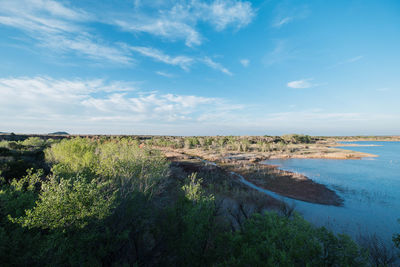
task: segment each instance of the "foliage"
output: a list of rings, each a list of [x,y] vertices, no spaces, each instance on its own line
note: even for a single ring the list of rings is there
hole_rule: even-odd
[[[87,171],[92,171],[94,167],[98,161],[95,153],[96,144],[88,139],[80,138],[74,138],[76,139],[69,140],[65,139],[58,143],[54,145],[50,148],[45,151],[46,160],[52,163],[61,163],[57,168],[58,171],[63,170],[64,174],[69,173],[81,173]]]
[[[52,171],[62,177],[70,177],[77,173],[90,178],[97,177],[102,180],[112,180],[120,190],[120,193],[125,195],[137,190],[145,193],[151,195],[157,192],[157,186],[166,175],[168,168],[168,164],[159,152],[142,148],[140,148],[136,142],[131,143],[126,140],[118,142],[108,142],[100,143],[86,139],[80,138],[69,140],[64,140],[57,144],[46,150],[46,159],[54,164]]]
[[[38,137],[30,137],[20,143],[24,146],[30,147],[34,147],[38,148],[47,146],[47,142],[44,140]]]
[[[279,143],[286,145],[280,138],[264,137],[260,139],[236,137],[153,138],[141,144],[134,138],[101,138],[94,140],[83,138],[65,139],[57,143],[33,139],[17,142],[8,142],[5,146],[13,155],[16,169],[25,167],[23,158],[38,156],[37,166],[51,164],[51,172],[24,169],[25,175],[5,179],[0,177],[0,261],[2,266],[136,266],[329,266],[367,266],[366,256],[360,248],[345,235],[335,235],[326,229],[314,227],[292,211],[291,207],[281,207],[285,217],[274,213],[256,214],[245,222],[240,230],[232,231],[220,208],[222,204],[206,190],[212,187],[203,181],[212,181],[224,184],[223,177],[218,176],[203,180],[194,173],[184,181],[170,175],[168,163],[160,153],[148,147],[149,144],[182,147],[186,144],[191,148],[209,146],[235,150],[268,149],[279,149]],[[47,162],[34,153],[41,153],[44,148]],[[393,240],[399,245],[400,239],[398,234]]]
[[[394,242],[396,247],[400,249],[400,234],[395,234],[393,237],[393,242]],[[398,221],[400,224],[400,219]]]
[[[368,252],[369,259],[373,266],[394,266],[394,264],[397,260],[397,256],[393,245],[391,246],[378,236],[375,234],[364,234],[359,237],[359,242],[361,246],[365,248]]]
[[[27,174],[26,170],[32,168],[36,170],[43,169],[46,175],[48,171],[45,164],[44,160],[44,156],[43,149],[51,143],[36,137],[32,137],[22,141],[17,142],[15,141],[4,141],[0,142],[0,170],[4,178],[8,181],[15,179],[19,179]]]
[[[324,228],[315,228],[299,216],[295,214],[292,218],[282,217],[274,213],[265,213],[264,215],[256,214],[249,219],[242,230],[234,233],[224,235],[220,241],[220,258],[225,259],[218,264],[222,266],[330,266],[366,266],[366,256],[349,237],[342,235],[336,236]]]
[[[167,249],[164,257],[168,266],[209,266],[213,261],[214,247],[213,242],[217,234],[221,228],[216,222],[217,208],[215,204],[213,196],[205,194],[201,186],[202,179],[198,179],[196,174],[192,174],[186,183],[182,188],[184,194],[174,206],[167,211],[166,220],[160,225],[166,241]],[[172,254],[176,257],[171,257]]]
[[[67,229],[72,227],[81,228],[85,227],[92,220],[100,220],[106,218],[110,213],[113,206],[115,195],[108,193],[103,184],[99,184],[94,180],[89,182],[79,176],[74,179],[65,179],[52,176],[48,181],[42,183],[41,193],[35,207],[26,211],[26,216],[11,220],[24,226],[32,228],[53,229],[58,228]]]
[[[31,169],[26,176],[19,180],[14,179],[8,183],[5,179],[0,177],[0,261],[3,266],[19,265],[17,266],[32,264],[33,260],[38,253],[38,246],[37,246],[41,239],[40,233],[23,228],[18,225],[11,222],[8,218],[11,216],[15,217],[24,215],[26,209],[30,209],[33,208],[38,196],[38,190],[40,187],[40,178],[42,174],[41,171],[34,173]]]

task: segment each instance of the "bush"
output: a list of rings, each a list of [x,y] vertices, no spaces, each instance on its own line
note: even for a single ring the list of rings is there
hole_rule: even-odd
[[[53,229],[83,228],[93,220],[100,220],[105,218],[109,215],[114,204],[115,194],[108,192],[104,184],[99,184],[94,180],[89,182],[79,176],[74,179],[68,180],[52,176],[47,182],[42,183],[41,193],[35,207],[25,211],[26,216],[15,219],[11,219],[15,222],[19,223],[23,226],[31,228]]]
[[[129,143],[126,139],[118,142],[111,142],[97,143],[87,139],[77,138],[70,140],[64,140],[57,144],[46,150],[46,159],[55,164],[53,167],[53,173],[65,178],[72,177],[77,173],[90,179],[99,179],[105,181],[112,180],[119,189],[121,194],[125,195],[135,191],[143,192],[151,196],[158,191],[157,186],[167,174],[168,170],[168,164],[164,157],[157,151],[145,149],[138,146],[137,142]]]
[[[219,251],[220,259],[219,265],[224,266],[366,266],[366,256],[350,238],[344,235],[336,236],[324,228],[315,228],[298,215],[293,216],[292,218],[282,217],[274,213],[265,213],[264,215],[256,214],[251,217],[245,224],[244,228],[240,231],[223,235],[219,242]]]
[[[164,265],[171,266],[211,266],[214,260],[214,242],[215,238],[221,230],[216,221],[217,209],[212,195],[207,195],[201,188],[202,179],[198,179],[196,175],[192,174],[186,183],[182,188],[184,194],[174,206],[167,211],[167,214],[162,216],[161,231],[164,237],[162,238],[166,241],[167,249],[164,255]]]
[[[0,147],[0,156],[4,157],[11,156],[12,154],[10,150],[11,149],[9,149],[5,147]]]
[[[44,148],[47,144],[47,142],[45,140],[41,139],[38,137],[30,137],[20,143],[24,146],[39,148]]]

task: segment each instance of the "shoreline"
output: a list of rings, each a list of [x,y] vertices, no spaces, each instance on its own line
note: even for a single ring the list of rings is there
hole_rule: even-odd
[[[358,160],[364,158],[373,158],[379,156],[371,154],[346,149],[347,147],[364,146],[372,146],[360,144],[340,144],[336,142],[349,141],[331,137],[324,139],[316,137],[305,142],[285,137],[262,136],[254,137],[249,136],[235,137],[231,136],[203,137],[171,137],[136,135],[127,136],[117,135],[112,136],[92,135],[85,136],[81,135],[65,135],[61,136],[47,135],[15,135],[1,134],[0,139],[24,139],[28,137],[53,138],[57,139],[72,138],[77,136],[99,140],[103,138],[123,138],[128,137],[130,141],[139,143],[141,148],[148,147],[160,150],[170,162],[183,163],[187,160],[191,161],[198,168],[202,166],[195,160],[206,161],[217,166],[227,172],[234,172],[243,176],[245,180],[264,189],[286,197],[317,204],[343,206],[343,200],[335,192],[324,185],[316,182],[302,174],[281,170],[279,166],[262,163],[268,160],[279,159],[313,159]],[[225,181],[230,179],[226,174],[220,178]],[[210,175],[216,175],[217,171],[210,170]],[[385,141],[393,141],[394,137],[390,139]],[[365,140],[369,142],[378,140]]]
[[[239,174],[247,181],[261,188],[282,196],[311,203],[317,204],[339,206],[343,206],[343,199],[340,198],[335,191],[322,184],[316,182],[302,174],[279,169],[277,165],[266,164],[261,161],[254,162],[253,160],[243,157],[239,159],[222,160],[218,160],[208,157],[203,157],[197,154],[188,154],[182,151],[172,151],[163,149],[167,158],[173,162],[180,162],[189,159],[199,159],[211,165],[217,166],[228,172]]]

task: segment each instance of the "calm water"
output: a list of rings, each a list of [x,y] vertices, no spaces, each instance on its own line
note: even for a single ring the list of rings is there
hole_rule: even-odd
[[[345,232],[356,238],[358,234],[363,233],[376,234],[389,243],[393,233],[400,233],[400,225],[397,221],[400,217],[400,142],[351,142],[353,143],[379,145],[371,147],[349,147],[348,149],[375,154],[380,157],[374,158],[365,158],[361,160],[343,160],[307,159],[270,160],[265,163],[279,165],[281,169],[302,173],[315,181],[326,185],[337,192],[344,200],[344,207],[337,207],[314,204],[292,200],[295,204],[298,211],[308,220],[319,226],[325,226],[337,232]]]

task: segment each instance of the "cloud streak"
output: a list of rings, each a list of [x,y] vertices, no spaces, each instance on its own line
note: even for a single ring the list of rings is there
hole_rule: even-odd
[[[108,44],[90,34],[82,23],[89,22],[94,19],[91,15],[79,9],[74,9],[55,1],[51,0],[14,1],[6,0],[0,2],[0,24],[19,29],[27,34],[38,42],[40,46],[50,48],[58,52],[60,51],[67,52],[72,51],[88,57],[92,59],[103,59],[112,62],[126,64],[131,62],[130,55],[118,45]]]
[[[204,64],[209,67],[231,76],[233,75],[229,70],[220,63],[217,62],[208,57],[200,58],[193,57],[181,55],[177,56],[170,56],[159,50],[151,47],[129,47],[130,50],[137,52],[143,56],[151,58],[156,61],[164,63],[169,65],[178,66],[182,68],[183,70],[188,71],[192,65],[196,63],[200,63]],[[162,74],[158,73],[160,75],[167,76]]]
[[[130,12],[138,16],[133,16],[126,13],[118,13],[118,19],[106,12],[102,13],[108,18],[103,20],[91,13],[53,0],[3,0],[0,4],[0,24],[15,28],[25,33],[36,42],[36,46],[47,49],[57,54],[67,54],[72,53],[80,57],[103,63],[112,63],[126,65],[133,63],[135,54],[139,54],[165,64],[176,66],[188,71],[194,63],[201,63],[229,75],[233,74],[220,63],[214,61],[208,57],[204,58],[182,55],[171,56],[160,50],[149,46],[132,45],[118,41],[114,42],[104,41],[90,24],[94,23],[111,24],[125,30],[135,32],[144,32],[171,40],[184,40],[187,46],[200,45],[203,38],[196,29],[197,23],[201,21],[211,24],[217,31],[221,31],[230,26],[237,28],[243,27],[251,22],[254,12],[249,2],[235,1],[231,0],[227,1],[216,0],[208,3],[193,0],[176,3],[171,5],[165,2],[153,2],[152,7],[156,10],[155,14],[143,11],[141,7],[145,8],[149,3],[137,3],[136,8],[132,5]]]
[[[153,9],[152,15],[145,13],[141,10],[142,5],[137,5],[138,9],[135,10],[135,16],[130,16],[124,19],[118,18],[112,19],[112,23],[118,26],[125,31],[136,33],[146,33],[167,39],[173,41],[180,40],[184,40],[186,45],[190,47],[200,45],[204,39],[197,29],[197,26],[200,22],[212,25],[216,31],[221,31],[231,26],[237,29],[247,26],[252,20],[255,15],[255,11],[252,7],[250,2],[246,1],[230,0],[218,0],[207,2],[193,0],[191,1],[183,1],[173,4],[158,5],[154,3],[148,4],[147,9]]]
[[[279,28],[284,25],[287,24],[293,20],[293,18],[291,17],[285,17],[278,20],[278,21],[273,24],[273,27]]]
[[[241,59],[240,62],[244,67],[248,67],[250,63],[250,60],[248,59]]]
[[[203,62],[208,66],[212,68],[220,71],[230,76],[234,75],[229,71],[229,70],[219,63],[214,61],[210,58],[208,57],[206,57],[200,60]]]
[[[302,80],[298,80],[292,81],[287,83],[287,87],[297,89],[303,89],[310,88],[316,86],[316,84],[311,83],[312,79],[300,79]]]
[[[305,5],[296,7],[290,6],[287,3],[283,2],[279,5],[278,6],[276,10],[275,9],[276,16],[273,23],[272,22],[272,27],[279,29],[280,28],[284,26],[297,20],[304,19],[308,17],[310,13],[309,7]]]
[[[194,63],[194,59],[190,57],[186,56],[180,56],[172,57],[163,53],[162,51],[149,47],[130,47],[130,49],[134,51],[139,53],[144,56],[149,57],[157,61],[162,62],[166,64],[178,66],[185,70],[188,70],[190,66]]]

